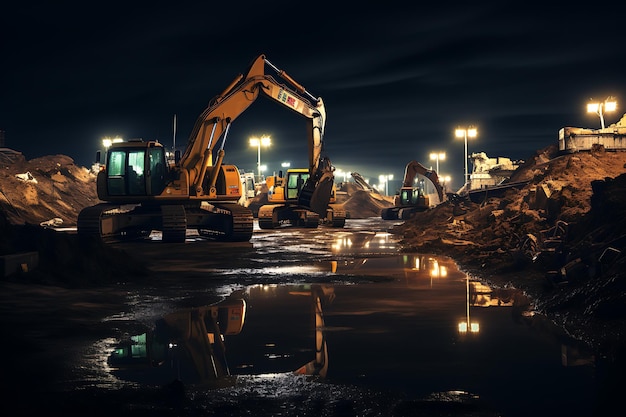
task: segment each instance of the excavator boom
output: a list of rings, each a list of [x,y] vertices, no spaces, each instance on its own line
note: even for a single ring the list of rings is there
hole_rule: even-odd
[[[444,201],[444,195],[443,188],[440,183],[438,177],[437,172],[424,166],[416,161],[411,161],[406,165],[405,172],[403,183],[403,187],[412,187],[415,179],[416,175],[420,174],[429,179],[434,186],[437,192],[440,202]]]
[[[311,173],[317,172],[321,157],[326,113],[323,100],[313,96],[292,78],[269,62],[264,55],[259,55],[244,74],[238,75],[226,90],[211,100],[208,106],[196,121],[188,142],[188,146],[180,161],[181,166],[189,172],[192,189],[198,189],[204,176],[204,168],[213,165],[213,151],[220,141],[222,150],[230,124],[240,115],[262,94],[306,118],[307,124],[309,155],[309,168]],[[284,84],[278,83],[272,76],[265,73],[266,64],[291,84],[292,88]]]

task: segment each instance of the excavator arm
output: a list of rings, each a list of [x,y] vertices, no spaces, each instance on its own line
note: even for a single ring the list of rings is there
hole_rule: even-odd
[[[411,161],[406,165],[404,178],[403,183],[403,187],[412,187],[415,178],[418,174],[422,175],[428,179],[434,186],[436,190],[439,197],[439,201],[442,202],[444,201],[444,193],[443,188],[440,183],[438,177],[437,172],[431,169],[425,167],[417,161]]]
[[[270,63],[264,55],[260,55],[252,63],[245,74],[239,74],[222,93],[212,99],[207,107],[196,121],[185,151],[179,165],[189,173],[190,190],[200,193],[206,172],[209,167],[219,168],[211,171],[212,176],[217,175],[224,153],[224,144],[231,124],[240,115],[257,99],[259,95],[264,95],[306,118],[307,122],[309,157],[309,169],[312,177],[323,177],[319,171],[326,169],[320,166],[326,113],[322,99],[314,97],[303,87],[287,74]],[[278,82],[271,76],[265,73],[266,64],[291,85],[291,88]],[[219,145],[215,164],[213,160],[214,148]],[[211,177],[209,181],[214,184],[215,178]]]

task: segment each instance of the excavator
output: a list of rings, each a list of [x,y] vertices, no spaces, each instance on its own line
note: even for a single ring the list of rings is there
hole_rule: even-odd
[[[329,164],[319,164],[326,113],[322,99],[313,96],[290,76],[275,66],[262,53],[251,64],[245,73],[238,75],[223,92],[214,97],[197,119],[183,154],[176,152],[174,158],[166,158],[166,148],[157,141],[131,141],[112,144],[106,154],[106,161],[97,177],[97,194],[102,203],[84,209],[79,213],[77,227],[79,236],[95,236],[105,241],[133,239],[147,236],[154,230],[161,230],[163,242],[178,243],[185,242],[187,229],[196,229],[201,236],[222,241],[249,241],[253,232],[253,216],[251,210],[239,203],[243,192],[240,171],[236,166],[223,164],[225,142],[233,122],[261,95],[273,100],[307,119],[310,160],[309,176],[298,196],[299,206],[310,208],[315,212],[325,211],[330,200],[334,177]],[[266,74],[266,64],[292,87],[279,83],[273,76]]]
[[[342,203],[337,203],[336,190],[332,173],[334,169],[327,158],[322,158],[317,152],[311,155],[313,159],[309,169],[303,168],[288,169],[284,177],[281,170],[278,176],[267,177],[266,182],[268,189],[268,204],[261,206],[258,213],[258,224],[261,229],[271,229],[283,226],[292,226],[310,228],[316,228],[320,224],[340,228],[345,227],[346,211]],[[317,186],[317,194],[312,200],[317,204],[309,204],[306,199],[307,185],[309,181],[326,184],[322,187]],[[333,178],[329,181],[325,178]]]
[[[277,175],[266,177],[266,184],[268,188],[268,203],[260,207],[258,213],[258,224],[261,229],[272,229],[283,226],[290,226],[310,228],[317,228],[319,224],[324,224],[339,228],[345,227],[346,211],[343,204],[337,202],[334,178],[334,168],[328,158],[322,155],[323,147],[323,138],[325,123],[325,111],[321,98],[316,98],[310,95],[299,99],[302,114],[311,115],[312,128],[309,129],[308,146],[309,167],[288,169],[285,176],[282,171]],[[301,87],[298,91],[307,92]]]
[[[394,206],[382,209],[381,216],[383,220],[405,220],[410,218],[414,213],[428,210],[431,206],[430,199],[424,192],[423,187],[416,187],[414,184],[415,177],[419,174],[427,178],[434,186],[438,196],[440,203],[444,201],[444,191],[439,181],[436,171],[429,169],[425,167],[417,161],[411,161],[406,165],[403,183],[398,196],[397,194],[394,199]]]

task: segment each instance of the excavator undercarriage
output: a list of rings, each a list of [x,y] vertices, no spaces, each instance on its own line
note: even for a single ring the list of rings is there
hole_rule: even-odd
[[[162,241],[170,243],[180,243],[185,241],[188,229],[195,229],[199,235],[210,239],[224,241],[249,241],[253,231],[253,219],[251,211],[236,203],[226,203],[213,205],[208,203],[196,204],[174,204],[123,206],[107,203],[102,203],[85,209],[79,214],[78,227],[82,236],[90,236],[99,237],[107,242],[129,240],[148,237],[154,230],[160,230],[162,234]]]

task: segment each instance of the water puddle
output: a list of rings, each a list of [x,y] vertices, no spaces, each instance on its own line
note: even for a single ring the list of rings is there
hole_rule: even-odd
[[[453,261],[447,258],[414,254],[322,260],[296,272],[293,266],[260,267],[254,274],[298,274],[312,278],[309,283],[259,284],[234,289],[220,302],[186,308],[163,315],[145,333],[131,335],[111,348],[108,363],[111,374],[120,380],[143,384],[166,384],[178,379],[185,384],[229,390],[240,395],[252,385],[260,396],[264,387],[294,396],[316,389],[309,384],[314,381],[340,388],[341,395],[352,389],[399,395],[424,401],[452,397],[459,401],[479,399],[507,416],[546,415],[590,415],[594,397],[593,358],[571,340],[561,336],[533,312],[533,307],[519,291],[512,289],[495,289],[460,272]],[[360,234],[351,237],[339,236],[330,244],[336,255],[345,247],[379,251],[392,243],[374,234]],[[328,279],[324,283],[314,276],[324,273]],[[202,401],[210,402],[219,397],[205,396]]]

